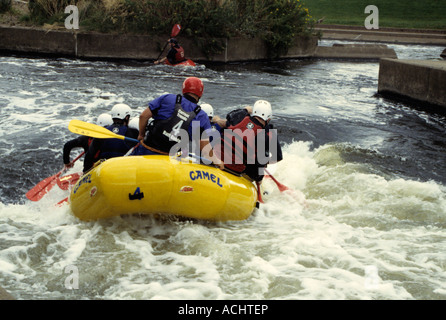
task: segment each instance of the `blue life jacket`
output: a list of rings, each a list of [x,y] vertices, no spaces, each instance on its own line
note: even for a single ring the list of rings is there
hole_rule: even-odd
[[[221,136],[223,132],[223,129],[215,122],[211,122],[211,129],[209,137],[209,140],[212,146],[214,146],[214,137],[216,137],[218,142],[220,138],[221,140]]]
[[[189,128],[192,121],[200,111],[201,107],[195,105],[194,110],[189,112],[184,110],[181,105],[182,99],[182,95],[176,95],[175,106],[172,115],[166,119],[156,119],[149,125],[147,134],[143,143],[150,147],[163,152],[169,152],[171,148],[181,140],[179,136],[180,129],[189,132]]]
[[[215,122],[211,122],[211,127],[213,131],[214,131],[214,130],[219,132],[222,133],[222,128],[218,125],[219,124]]]
[[[130,148],[130,146],[126,144],[125,140],[117,139],[105,139],[101,146],[99,157],[101,159],[107,159],[121,156],[125,155]],[[119,135],[125,135],[128,129],[128,127],[124,125],[121,126],[116,124],[114,124],[107,127],[106,128],[111,131]]]

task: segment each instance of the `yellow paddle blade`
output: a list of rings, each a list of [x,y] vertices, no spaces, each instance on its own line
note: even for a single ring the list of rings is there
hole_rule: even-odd
[[[77,134],[91,137],[104,139],[111,138],[115,138],[125,140],[125,136],[118,135],[107,129],[99,125],[93,124],[78,120],[71,120],[69,124],[68,129],[72,132]]]
[[[121,135],[116,134],[104,127],[97,125],[78,120],[71,120],[68,127],[70,131],[77,134],[95,138],[105,139],[114,138],[127,141],[139,143],[139,140]]]

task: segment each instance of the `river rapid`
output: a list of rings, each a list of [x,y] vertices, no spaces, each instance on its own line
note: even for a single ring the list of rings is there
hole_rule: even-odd
[[[446,116],[434,111],[427,112],[420,106],[387,100],[377,95],[379,63],[358,61],[297,60],[217,65],[200,64],[192,68],[168,67],[133,61],[118,62],[74,60],[62,58],[0,56],[0,150],[2,179],[0,189],[0,285],[17,299],[159,299],[204,300],[389,299],[446,300]],[[69,206],[54,206],[69,194],[55,186],[40,202],[26,200],[25,193],[40,181],[62,169],[62,147],[66,141],[75,137],[68,129],[69,120],[76,119],[93,122],[100,113],[109,111],[115,103],[130,104],[136,117],[149,101],[165,93],[179,93],[184,78],[196,75],[203,80],[205,87],[202,101],[213,105],[215,113],[221,116],[235,108],[251,105],[258,99],[268,99],[273,105],[275,126],[278,130],[285,159],[272,168],[274,177],[294,191],[281,193],[270,180],[265,179],[266,202],[245,221],[218,223],[156,219],[137,215],[83,223],[71,215]],[[390,45],[401,59],[437,59],[444,48],[403,45]],[[83,161],[79,159],[73,171],[81,170]]]

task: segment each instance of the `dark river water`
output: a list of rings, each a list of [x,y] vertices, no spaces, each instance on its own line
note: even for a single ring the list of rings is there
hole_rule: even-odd
[[[0,56],[0,148],[2,180],[0,187],[0,285],[19,299],[317,299],[446,299],[446,118],[444,114],[418,106],[385,99],[377,95],[379,62],[296,60],[218,65],[199,64],[193,68],[177,68],[135,61],[115,62]],[[96,222],[81,222],[72,216],[68,205],[60,207],[53,205],[69,194],[55,187],[45,198],[37,202],[26,200],[25,193],[42,179],[57,173],[62,167],[62,145],[74,136],[67,128],[70,120],[94,121],[97,116],[120,102],[130,104],[136,117],[149,101],[165,93],[180,93],[182,81],[189,76],[197,76],[203,80],[205,87],[202,101],[213,105],[215,114],[223,116],[233,109],[253,104],[258,98],[272,102],[274,114],[273,122],[278,130],[284,153],[284,160],[272,168],[277,179],[295,191],[292,195],[280,193],[274,184],[264,181],[268,200],[245,221],[223,223],[159,220],[140,216],[122,217]],[[392,45],[400,59],[437,59],[444,48],[401,45]],[[71,269],[78,271],[77,288],[66,286]],[[82,170],[81,159],[73,170]]]

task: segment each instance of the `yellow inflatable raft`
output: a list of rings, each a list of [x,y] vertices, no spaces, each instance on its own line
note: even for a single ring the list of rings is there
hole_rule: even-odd
[[[70,199],[71,210],[75,216],[82,220],[93,220],[122,215],[138,213],[143,214],[162,214],[175,215],[189,218],[218,221],[241,220],[246,219],[250,216],[257,204],[257,190],[253,182],[243,177],[237,176],[214,167],[193,163],[191,159],[172,158],[168,156],[151,156],[133,156],[113,158],[102,162],[97,165],[80,179],[71,190]]]

